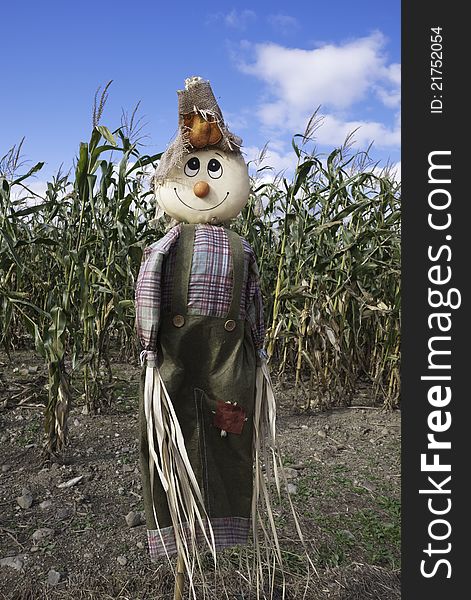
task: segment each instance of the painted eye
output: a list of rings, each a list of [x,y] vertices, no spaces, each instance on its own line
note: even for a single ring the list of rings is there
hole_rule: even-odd
[[[220,162],[216,159],[212,158],[209,162],[207,168],[208,173],[211,178],[216,179],[221,177],[223,172],[222,166]]]
[[[197,175],[200,169],[200,162],[198,158],[197,157],[193,157],[189,159],[185,165],[184,169],[184,173],[188,176],[193,177]]]

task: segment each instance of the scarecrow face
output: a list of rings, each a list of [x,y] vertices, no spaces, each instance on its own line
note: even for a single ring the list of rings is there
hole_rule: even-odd
[[[185,221],[189,223],[208,223],[217,224],[236,217],[248,200],[250,188],[247,166],[240,154],[228,153],[220,150],[205,149],[195,151],[186,155],[181,166],[172,167],[165,181],[158,186],[156,191],[158,204],[166,213],[179,221]]]

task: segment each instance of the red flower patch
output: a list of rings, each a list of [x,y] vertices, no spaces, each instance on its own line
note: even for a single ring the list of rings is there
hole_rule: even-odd
[[[214,418],[214,425],[220,429],[230,433],[241,434],[246,418],[246,412],[241,406],[227,402],[218,401]]]

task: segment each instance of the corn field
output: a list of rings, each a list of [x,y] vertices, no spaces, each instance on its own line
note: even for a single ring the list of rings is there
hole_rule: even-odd
[[[281,372],[294,373],[295,384],[303,389],[305,397],[304,405],[322,407],[350,403],[362,382],[371,385],[374,398],[388,408],[398,406],[400,387],[400,187],[388,171],[379,172],[370,166],[367,153],[350,154],[349,138],[343,147],[334,150],[324,162],[315,152],[307,152],[304,147],[310,136],[299,136],[301,144],[292,143],[299,162],[291,182],[283,178],[255,190],[239,225],[240,231],[251,243],[258,258],[266,305],[268,353]]]
[[[399,402],[400,286],[400,188],[388,171],[377,172],[365,154],[351,153],[348,143],[324,157],[309,148],[309,132],[292,140],[297,163],[293,177],[263,178],[267,169],[256,170],[250,201],[233,226],[253,245],[258,261],[265,303],[266,345],[273,371],[297,386],[304,398],[303,408],[350,404],[360,386],[369,386],[376,402],[389,409]],[[90,141],[80,144],[73,174],[58,173],[48,184],[44,197],[39,197],[28,188],[43,163],[24,170],[21,160],[22,144],[11,148],[0,161],[0,337],[3,350],[13,359],[16,348],[32,347],[47,363],[49,397],[45,412],[46,453],[60,452],[67,440],[67,416],[72,399],[71,376],[82,376],[85,408],[92,413],[112,401],[113,384],[111,368],[112,355],[136,361],[139,353],[134,327],[134,287],[144,247],[162,235],[166,226],[165,218],[154,221],[155,206],[148,179],[160,156],[141,155],[131,127],[122,126],[113,132],[99,123],[102,105],[96,110]]]

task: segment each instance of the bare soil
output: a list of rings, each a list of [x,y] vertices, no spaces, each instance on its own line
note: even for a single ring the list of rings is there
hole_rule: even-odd
[[[31,352],[16,352],[11,360],[0,352],[0,599],[17,600],[55,599],[132,600],[173,598],[173,578],[169,565],[152,563],[147,556],[145,524],[130,527],[124,518],[132,511],[140,515],[143,509],[138,457],[138,365],[114,364],[114,403],[96,415],[82,414],[80,382],[74,383],[77,401],[69,416],[69,444],[60,461],[45,464],[42,459],[43,413],[47,399],[46,370]],[[287,380],[276,383],[279,443],[289,475],[290,491],[318,573],[305,596],[291,589],[287,598],[346,600],[392,600],[400,598],[400,411],[386,412],[370,404],[367,388],[356,400],[356,406],[323,412],[303,412],[297,405],[297,393]],[[227,597],[236,600],[256,598],[238,586],[236,577]],[[286,531],[284,503],[275,511],[281,531]],[[222,553],[229,571],[233,566],[235,550]],[[32,497],[31,507],[22,508],[19,504],[28,504],[28,492]]]

